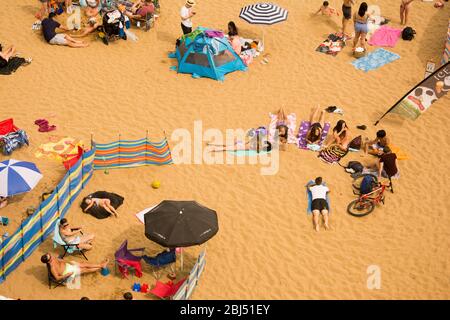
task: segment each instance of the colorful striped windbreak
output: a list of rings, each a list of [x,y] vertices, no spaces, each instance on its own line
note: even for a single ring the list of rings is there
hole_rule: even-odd
[[[146,138],[136,140],[121,140],[105,144],[96,143],[96,151],[94,163],[94,169],[96,170],[135,167],[147,165],[163,165],[172,163],[170,148],[166,139],[156,143],[150,141]]]
[[[450,18],[449,20],[448,31],[447,36],[446,43],[442,60],[441,64],[443,65],[449,61],[450,59]]]

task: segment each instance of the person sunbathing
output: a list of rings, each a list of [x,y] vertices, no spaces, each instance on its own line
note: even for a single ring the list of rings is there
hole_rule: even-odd
[[[96,206],[100,207],[104,209],[108,212],[118,218],[118,214],[116,210],[111,204],[111,203],[110,199],[104,198],[105,199],[95,198],[86,198],[85,203],[89,205],[83,210],[83,212],[87,212],[92,206]]]
[[[350,130],[349,129],[345,121],[343,120],[339,120],[334,128],[332,133],[333,137],[328,145],[336,144],[340,145],[343,149],[346,149],[351,140]]]
[[[70,227],[67,219],[64,218],[60,220],[59,226],[59,230],[61,238],[68,244],[78,244],[78,248],[85,250],[89,250],[93,247],[92,243],[95,237],[94,235],[77,235],[82,233],[82,227],[76,227],[74,228]]]
[[[79,275],[96,272],[106,267],[109,263],[109,259],[105,259],[102,263],[97,264],[87,263],[78,263],[73,261],[69,262],[66,262],[62,259],[57,258],[52,256],[49,252],[41,256],[41,262],[47,265],[50,271],[52,276],[58,281],[64,280],[65,281],[69,281]]]
[[[379,156],[383,153],[383,148],[389,145],[390,141],[387,136],[385,130],[380,130],[376,132],[376,137],[374,140],[370,141],[367,139],[364,146],[366,155],[368,153],[372,155]]]
[[[326,199],[327,195],[330,191],[328,187],[322,184],[322,177],[316,177],[314,185],[308,185],[307,187],[311,194],[312,201],[311,205],[311,209],[313,214],[313,224],[316,231],[319,231],[319,217],[321,213],[323,217],[325,229],[329,230],[328,217],[329,210],[328,203]]]
[[[0,45],[0,68],[3,68],[7,66],[10,59],[16,55],[16,50],[15,46],[11,46],[7,49],[4,52],[1,43]],[[25,59],[25,64],[27,64],[31,63],[32,58],[29,58]]]
[[[324,125],[325,113],[324,109],[321,111],[319,117],[319,106],[315,108],[312,108],[311,111],[310,120],[311,126],[306,135],[306,140],[307,144],[319,146],[321,139],[322,134]]]
[[[252,150],[262,152],[260,151],[266,152],[270,152],[272,148],[271,142],[267,141],[262,142],[262,144],[254,141],[249,140],[251,141],[244,142],[240,140],[236,140],[234,144],[232,145],[219,145],[207,144],[212,147],[210,151],[211,152],[234,151],[248,151]]]
[[[280,145],[280,149],[284,151],[287,148],[289,130],[288,125],[288,119],[282,107],[275,113],[277,119],[276,126],[277,134],[279,139]]]

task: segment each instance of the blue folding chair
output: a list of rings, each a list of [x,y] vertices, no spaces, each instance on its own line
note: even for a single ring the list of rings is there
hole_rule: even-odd
[[[56,222],[54,229],[53,241],[54,247],[55,249],[58,245],[64,248],[64,253],[61,257],[61,259],[63,259],[67,253],[72,254],[77,252],[81,253],[86,260],[88,260],[82,249],[79,248],[79,244],[70,244],[65,242],[62,238],[59,231],[59,225],[60,219],[57,219]]]

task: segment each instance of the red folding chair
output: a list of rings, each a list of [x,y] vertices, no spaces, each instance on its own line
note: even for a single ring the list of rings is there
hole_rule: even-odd
[[[186,279],[187,278],[184,278],[174,285],[172,281],[165,283],[158,281],[156,282],[155,287],[149,292],[161,299],[170,299],[178,290],[182,285]]]
[[[76,155],[72,155],[68,157],[68,160],[64,160],[63,164],[67,171],[68,170],[75,165],[82,156],[84,151],[82,147],[78,146],[78,154]]]
[[[0,135],[4,135],[8,134],[12,132],[15,132],[20,129],[19,128],[15,126],[12,118],[8,119],[7,119],[0,122]]]

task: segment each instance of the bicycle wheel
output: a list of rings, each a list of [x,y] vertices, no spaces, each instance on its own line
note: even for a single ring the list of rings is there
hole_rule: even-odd
[[[362,200],[358,199],[356,199],[350,203],[349,204],[347,208],[348,213],[353,216],[357,217],[361,217],[365,216],[369,214],[374,210],[375,206],[375,204],[370,200],[366,199]]]

